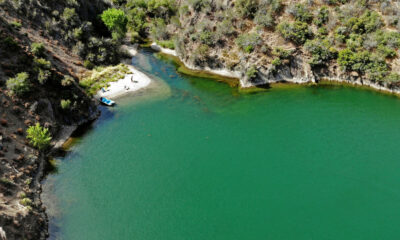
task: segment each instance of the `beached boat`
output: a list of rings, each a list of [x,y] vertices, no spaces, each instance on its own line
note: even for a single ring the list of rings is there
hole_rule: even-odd
[[[108,106],[112,106],[115,105],[115,102],[111,100],[104,97],[100,97],[100,102]]]

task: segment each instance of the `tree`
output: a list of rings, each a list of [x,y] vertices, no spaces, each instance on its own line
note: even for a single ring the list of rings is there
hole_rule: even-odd
[[[45,150],[50,144],[50,142],[52,138],[47,128],[42,127],[38,122],[35,126],[30,126],[27,130],[27,139],[29,139],[31,144],[40,150]]]
[[[124,11],[113,8],[110,8],[106,10],[101,14],[101,18],[104,23],[107,27],[112,33],[114,39],[119,39],[123,38],[126,32],[127,18],[124,12]]]
[[[356,71],[361,74],[367,73],[368,78],[373,81],[381,81],[387,76],[388,72],[388,66],[386,62],[378,56],[372,54],[368,51],[354,52],[349,48],[339,51],[338,60],[338,64],[341,66],[342,70],[348,71],[353,70],[351,71]]]
[[[312,56],[312,60],[311,58],[310,64],[314,66],[327,64],[330,60],[335,58],[337,54],[337,50],[335,48],[331,47],[332,44],[326,39],[316,39],[312,40],[308,40],[305,44],[305,48]]]

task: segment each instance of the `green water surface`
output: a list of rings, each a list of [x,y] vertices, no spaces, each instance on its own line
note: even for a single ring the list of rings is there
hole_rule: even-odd
[[[50,203],[50,221],[51,239],[81,240],[175,240],[308,239],[400,239],[400,99],[371,91],[339,86],[308,86],[278,88],[254,94],[244,94],[224,83],[179,75],[172,63],[158,58],[149,50],[141,50],[140,55],[133,60],[133,64],[156,79],[157,86],[147,92],[137,93],[143,97],[127,97],[119,100],[119,105],[112,109],[103,109],[103,115],[59,163],[58,172],[48,177],[45,186]]]

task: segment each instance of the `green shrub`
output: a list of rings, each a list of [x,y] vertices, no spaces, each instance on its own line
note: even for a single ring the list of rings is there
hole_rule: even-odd
[[[14,21],[10,23],[11,26],[18,30],[22,27],[22,24],[20,22]]]
[[[239,36],[235,42],[241,49],[247,53],[251,53],[255,48],[257,46],[261,44],[261,37],[256,33],[245,33],[240,35]]]
[[[362,74],[367,73],[370,80],[376,81],[380,81],[384,79],[388,73],[388,67],[385,61],[377,56],[373,55],[368,51],[364,51],[354,52],[350,49],[346,49],[339,51],[338,59],[338,63],[344,71],[356,71]]]
[[[334,34],[335,40],[339,42],[340,43],[344,43],[346,40],[347,36],[348,32],[347,34],[347,29],[344,27],[338,27],[337,29],[336,27]]]
[[[144,36],[146,33],[145,29],[146,29],[147,22],[146,21],[147,14],[145,10],[142,8],[136,7],[134,8],[129,10],[127,16],[128,21],[127,26],[129,32],[137,32],[139,35]]]
[[[173,49],[175,49],[175,44],[173,40],[165,40],[163,41],[156,41],[156,43],[160,46],[164,48]]]
[[[286,50],[280,47],[277,47],[273,49],[272,53],[273,55],[278,57],[280,59],[287,59],[291,57],[292,52],[288,50]]]
[[[348,0],[323,0],[326,4],[333,5],[344,4],[348,2]]]
[[[73,84],[74,80],[71,76],[67,75],[61,80],[61,85],[64,86],[69,86]]]
[[[188,0],[189,4],[193,9],[194,11],[199,12],[204,8],[206,8],[210,7],[211,1],[209,0]]]
[[[68,21],[72,19],[76,14],[75,9],[73,8],[65,8],[62,15],[63,20]]]
[[[43,56],[45,50],[44,45],[43,43],[39,43],[35,42],[31,44],[31,50],[32,54],[33,54],[37,56]]]
[[[246,74],[246,76],[250,79],[254,79],[257,75],[258,71],[255,66],[251,66],[251,67],[247,69]]]
[[[31,206],[32,204],[32,200],[30,198],[24,197],[26,198],[22,198],[20,201],[20,203],[24,206]]]
[[[316,17],[314,20],[314,24],[318,25],[316,26],[321,26],[326,23],[328,22],[329,18],[329,11],[328,7],[324,6],[320,8]]]
[[[38,80],[39,83],[43,85],[51,76],[51,72],[48,70],[39,69]]]
[[[18,96],[21,96],[30,91],[30,87],[29,76],[26,72],[21,72],[23,73],[19,73],[13,78],[9,78],[6,83],[7,89],[11,90],[11,94],[14,94]]]
[[[74,8],[65,8],[62,14],[61,18],[64,22],[67,25],[74,26],[79,20],[78,14],[76,12]]]
[[[165,40],[169,38],[169,37],[166,27],[167,29],[166,24],[164,20],[160,18],[158,18],[154,20],[153,21],[150,28],[150,34],[153,40]]]
[[[83,35],[83,31],[82,28],[74,28],[73,31],[73,36],[75,40],[82,40]]]
[[[274,66],[279,66],[283,64],[282,60],[280,58],[276,58],[272,60],[271,64]]]
[[[209,50],[209,46],[204,44],[202,44],[194,50],[193,55],[193,59],[196,60],[203,60],[208,56]]]
[[[383,24],[383,22],[378,12],[372,11],[367,10],[366,12],[359,17],[352,17],[347,21],[345,25],[349,30],[350,32],[359,33],[361,34],[368,33],[378,30]]]
[[[324,39],[325,40],[319,39],[315,39],[313,40],[308,40],[305,44],[305,48],[312,56],[312,60],[311,58],[310,64],[314,66],[317,65],[322,65],[327,64],[329,60],[336,58],[337,54],[337,50],[330,46],[332,45],[328,40]]]
[[[94,64],[89,60],[85,60],[84,63],[84,67],[88,69],[93,69],[94,68]]]
[[[153,16],[159,18],[168,19],[176,13],[178,9],[177,10],[177,5],[175,0],[148,0],[147,3],[147,9],[148,15]]]
[[[381,33],[377,40],[382,44],[384,44],[393,49],[399,48],[400,46],[400,32],[387,31]]]
[[[321,38],[328,36],[329,34],[328,29],[325,27],[323,26],[317,29],[317,37],[321,37],[319,38],[323,37]]]
[[[239,15],[243,17],[247,17],[251,18],[254,17],[255,13],[257,12],[258,6],[258,1],[256,0],[236,0],[235,3],[235,8]]]
[[[88,94],[93,95],[102,88],[108,87],[110,82],[114,82],[124,78],[125,75],[131,73],[127,65],[123,64],[120,64],[116,66],[101,67],[97,67],[91,71],[91,75],[84,78],[80,80],[79,85],[85,89]]]
[[[40,150],[44,150],[49,147],[52,138],[47,128],[42,127],[38,122],[35,126],[30,126],[27,130],[27,139],[29,139],[32,145]]]
[[[36,67],[36,68],[45,69],[49,69],[51,68],[51,64],[50,61],[47,60],[43,58],[36,58],[34,59],[34,63]]]
[[[207,44],[205,45],[211,46],[215,44],[216,39],[213,32],[210,31],[206,29],[206,30],[200,32],[196,34],[196,39],[197,39],[203,44]]]
[[[60,103],[61,108],[64,110],[69,110],[71,105],[71,100],[67,99],[67,100],[62,99]]]
[[[293,15],[296,20],[304,22],[309,22],[312,20],[313,16],[311,12],[309,10],[304,4],[298,3],[294,5],[290,5],[288,12],[292,15]]]
[[[282,0],[261,0],[260,3],[260,7],[269,7],[269,11],[271,11],[273,13],[277,14],[283,9],[284,5],[282,4]]]
[[[235,33],[235,29],[232,25],[232,20],[230,19],[224,19],[222,22],[218,23],[217,24],[217,35],[226,36],[231,36]]]
[[[400,74],[396,73],[391,73],[387,75],[384,80],[386,82],[392,83],[395,82],[400,82]]]
[[[307,23],[299,21],[297,21],[293,23],[283,22],[278,25],[278,30],[283,37],[287,40],[290,40],[297,44],[303,44],[308,38],[312,37],[312,33]]]
[[[275,20],[271,13],[268,11],[269,12],[262,11],[258,11],[254,19],[257,24],[263,27],[268,28],[273,28],[275,25]]]
[[[352,70],[353,63],[354,65],[355,63],[355,54],[352,50],[348,49],[344,49],[344,50],[339,51],[338,58],[338,63],[344,71],[345,70]]]
[[[18,44],[12,37],[8,36],[4,38],[0,38],[1,44],[5,46],[4,47],[8,50],[16,51],[20,48]]]
[[[373,81],[383,81],[388,74],[388,70],[389,70],[387,63],[382,59],[376,56],[374,56],[370,59],[370,63],[368,65],[366,72],[369,79]]]
[[[383,45],[379,45],[377,49],[378,52],[382,57],[387,58],[392,58],[396,57],[397,54],[396,51],[390,48]]]
[[[346,41],[346,46],[351,49],[354,50],[361,49],[363,45],[364,40],[363,36],[359,34],[351,33]]]

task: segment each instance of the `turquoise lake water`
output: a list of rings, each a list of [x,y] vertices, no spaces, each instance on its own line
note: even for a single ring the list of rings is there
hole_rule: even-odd
[[[400,239],[400,99],[375,92],[348,87],[332,86],[305,86],[278,88],[255,94],[243,94],[225,84],[211,80],[183,76],[177,73],[174,65],[166,60],[161,60],[148,50],[141,50],[139,56],[133,60],[133,65],[155,78],[156,82],[146,91],[119,100],[115,108],[103,110],[103,115],[71,149],[65,157],[58,159],[58,172],[49,176],[45,183],[46,200],[50,215],[51,239],[118,240],[177,240],[294,239],[301,240],[319,239]]]

